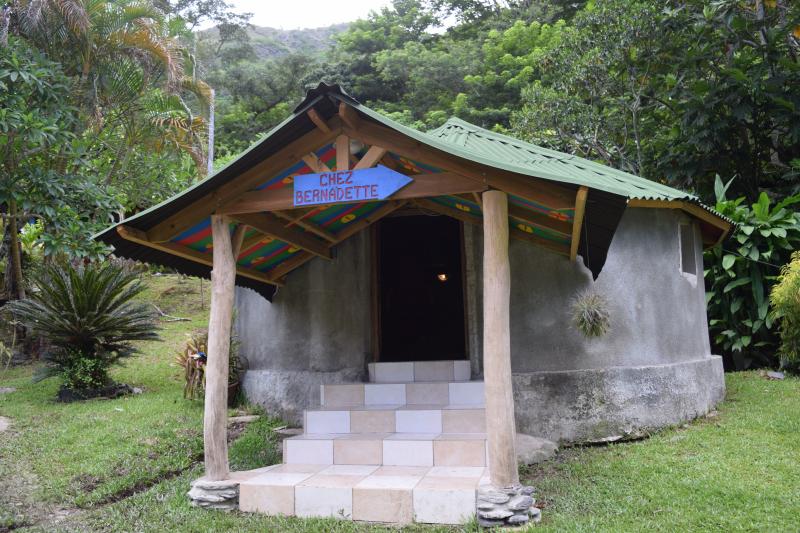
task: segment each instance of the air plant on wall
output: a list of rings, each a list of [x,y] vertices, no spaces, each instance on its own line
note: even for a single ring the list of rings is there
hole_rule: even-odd
[[[588,291],[579,295],[573,300],[571,308],[573,324],[582,334],[588,338],[599,337],[606,335],[610,329],[610,315],[608,301],[603,295],[592,291]]]

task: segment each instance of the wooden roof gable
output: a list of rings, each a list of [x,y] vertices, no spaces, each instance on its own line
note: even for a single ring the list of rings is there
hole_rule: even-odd
[[[222,214],[228,215],[237,259],[237,284],[256,290],[269,299],[288,273],[314,258],[331,260],[335,246],[404,205],[409,204],[470,223],[481,224],[480,192],[492,188],[508,192],[511,237],[525,240],[574,260],[579,253],[596,278],[604,263],[610,241],[629,199],[623,195],[582,185],[529,176],[480,162],[422,141],[402,126],[385,119],[378,120],[375,113],[356,102],[337,86],[321,85],[309,93],[292,115],[232,163],[204,181],[165,202],[103,231],[97,238],[113,246],[118,256],[169,266],[187,274],[209,277],[212,260],[209,215]],[[414,180],[385,201],[359,202],[295,208],[292,201],[293,181],[296,175],[372,167],[380,163]]]

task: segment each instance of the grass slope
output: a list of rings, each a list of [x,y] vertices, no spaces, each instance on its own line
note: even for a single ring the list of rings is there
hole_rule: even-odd
[[[31,367],[15,368],[0,374],[0,386],[18,388],[15,393],[0,395],[0,415],[13,419],[12,431],[0,433],[0,529],[29,526],[30,530],[121,531],[397,531],[389,528],[328,520],[302,520],[206,511],[190,507],[185,495],[191,480],[202,473],[202,405],[182,399],[182,383],[170,361],[188,332],[206,326],[208,285],[205,281],[205,307],[200,308],[199,281],[172,276],[148,277],[145,297],[170,315],[189,317],[192,321],[164,323],[160,341],[142,344],[142,353],[114,373],[115,379],[144,389],[144,394],[111,401],[100,400],[64,405],[53,401],[58,384],[53,380],[31,383]],[[545,520],[534,529],[545,531],[754,531],[797,531],[800,520],[800,380],[769,381],[752,372],[727,375],[728,397],[715,416],[657,434],[646,440],[603,447],[567,449],[554,461],[525,470],[522,475],[536,487]],[[266,417],[248,427],[230,449],[232,468],[246,470],[279,460],[271,430],[278,421]],[[412,526],[408,531],[444,531],[453,529]]]

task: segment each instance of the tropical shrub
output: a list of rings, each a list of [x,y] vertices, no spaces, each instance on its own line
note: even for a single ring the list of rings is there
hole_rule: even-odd
[[[9,303],[10,311],[37,336],[49,344],[43,356],[46,365],[36,378],[41,379],[54,375],[62,376],[63,389],[79,392],[82,397],[93,396],[92,391],[113,385],[108,373],[111,366],[136,353],[133,341],[157,339],[156,323],[150,310],[143,304],[132,301],[144,288],[135,274],[126,272],[123,268],[106,263],[93,263],[76,267],[66,262],[57,262],[42,267],[33,277],[35,289],[26,300]]]
[[[174,360],[175,365],[183,369],[184,384],[184,398],[195,400],[204,398],[205,388],[205,367],[207,359],[208,334],[205,330],[197,333],[187,334],[188,338],[184,346],[176,354]],[[239,354],[239,341],[237,335],[231,335],[229,351],[229,370],[228,374],[229,392],[233,393],[228,402],[233,404],[235,393],[238,388],[243,369]]]
[[[778,341],[773,325],[774,319],[769,312],[769,293],[779,273],[780,266],[787,262],[792,251],[800,246],[800,216],[791,208],[800,202],[800,195],[791,196],[774,205],[765,193],[761,193],[757,202],[750,205],[744,204],[744,198],[726,200],[726,192],[731,182],[725,184],[717,177],[715,186],[716,210],[736,222],[737,226],[729,240],[705,253],[705,265],[706,293],[710,331],[715,347],[728,356],[736,369],[743,369],[756,365],[774,365]]]
[[[781,341],[779,351],[782,367],[796,371],[800,370],[800,252],[793,252],[792,261],[783,267],[777,283],[773,288],[770,297],[772,308],[771,315],[773,319],[779,322],[780,326],[779,330]]]

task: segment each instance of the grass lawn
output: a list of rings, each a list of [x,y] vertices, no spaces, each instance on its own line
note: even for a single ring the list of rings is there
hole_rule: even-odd
[[[201,308],[198,280],[163,276],[147,278],[146,298],[171,315],[192,318],[187,322],[165,322],[160,341],[143,343],[141,353],[113,373],[116,380],[144,389],[143,395],[62,405],[53,401],[59,384],[52,379],[32,384],[32,366],[0,371],[0,387],[16,387],[16,392],[0,395],[0,415],[12,419],[12,429],[0,434],[0,531],[12,528],[47,531],[366,531],[395,529],[327,520],[282,519],[236,513],[220,513],[191,508],[185,496],[191,481],[202,473],[202,405],[182,399],[182,382],[171,359],[189,331],[205,327],[209,285],[205,282],[205,305]],[[662,431],[645,440],[599,447],[566,449],[555,460],[523,471],[523,476],[537,488],[538,505],[543,508],[543,521],[531,529],[546,531],[702,531],[800,531],[800,380],[768,381],[755,372],[727,374],[728,397],[715,415],[678,428]],[[279,421],[264,417],[248,427],[230,448],[233,469],[253,468],[279,461],[271,430]],[[408,531],[449,531],[454,529],[413,526]]]

